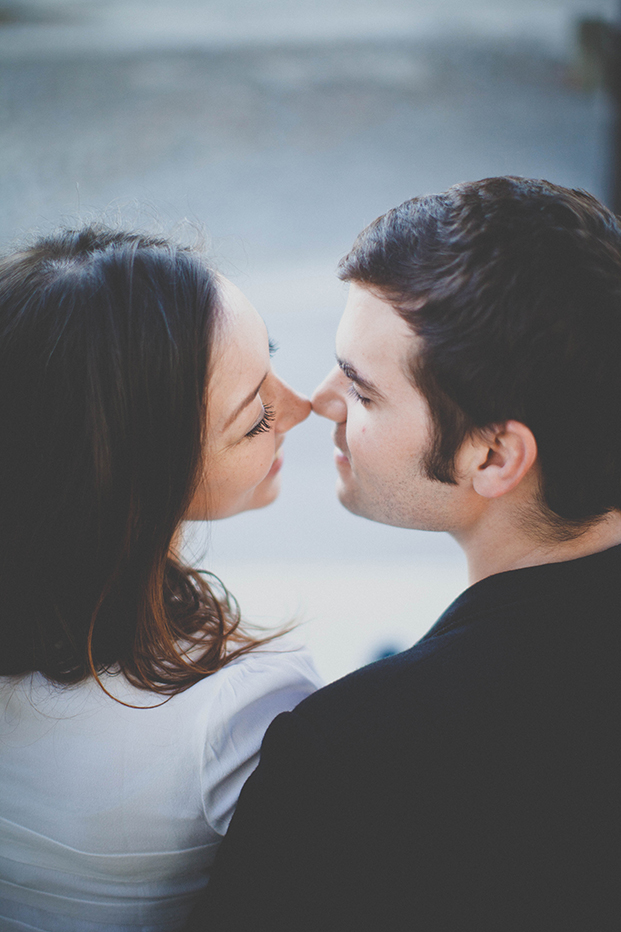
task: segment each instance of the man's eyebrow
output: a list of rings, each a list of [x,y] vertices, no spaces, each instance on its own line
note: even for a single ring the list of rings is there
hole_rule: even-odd
[[[224,425],[223,429],[226,430],[237,418],[246,407],[252,402],[259,392],[268,374],[267,371],[258,385],[241,403],[227,420]]]
[[[378,399],[383,397],[382,392],[370,381],[360,374],[352,364],[347,361],[342,359],[337,356],[336,359],[338,365],[346,377],[357,385],[366,393],[373,396]]]

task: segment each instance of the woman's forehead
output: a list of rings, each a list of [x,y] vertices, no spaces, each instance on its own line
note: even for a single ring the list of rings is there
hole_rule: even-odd
[[[221,291],[221,310],[220,321],[211,359],[211,371],[209,383],[209,399],[210,419],[214,425],[226,423],[232,413],[263,380],[269,368],[269,345],[266,327],[259,314],[236,286],[225,280]]]

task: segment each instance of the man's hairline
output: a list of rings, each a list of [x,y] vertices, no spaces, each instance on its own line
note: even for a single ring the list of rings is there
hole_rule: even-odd
[[[388,304],[396,315],[405,323],[413,338],[417,338],[424,347],[424,338],[418,333],[413,325],[404,315],[406,308],[404,303],[398,304],[399,298],[403,299],[403,292],[399,295],[395,290],[391,291],[389,286],[383,287],[375,283],[366,281],[360,278],[349,275],[340,279],[349,284],[354,284],[368,292],[382,302]],[[422,392],[420,386],[416,383],[413,368],[410,362],[413,353],[409,350],[400,364],[400,368],[410,383],[417,391]],[[417,303],[417,307],[412,306],[412,310],[422,308],[428,299],[420,298]],[[427,397],[423,394],[425,401]]]

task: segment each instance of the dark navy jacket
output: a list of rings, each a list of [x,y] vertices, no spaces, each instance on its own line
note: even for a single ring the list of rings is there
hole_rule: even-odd
[[[191,929],[207,932],[387,932],[616,932],[621,926],[620,762],[621,758],[621,546],[575,561],[527,568],[489,577],[464,592],[414,648],[358,671],[326,687],[274,721],[264,740],[260,765],[248,781],[216,863],[207,894],[194,911]]]

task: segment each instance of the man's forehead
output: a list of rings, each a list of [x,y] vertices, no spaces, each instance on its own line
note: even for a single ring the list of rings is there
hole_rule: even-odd
[[[409,361],[416,351],[419,340],[404,320],[387,300],[365,287],[352,282],[346,307],[339,325],[336,344],[337,356],[359,369],[372,369],[376,379],[380,372],[386,374],[398,371],[405,376]]]

